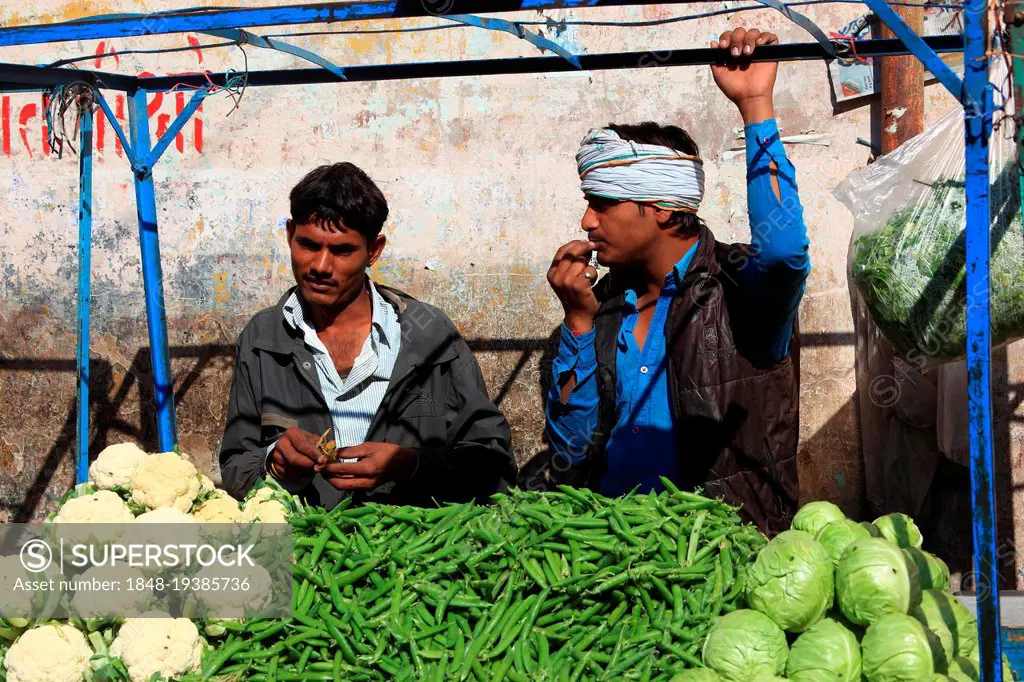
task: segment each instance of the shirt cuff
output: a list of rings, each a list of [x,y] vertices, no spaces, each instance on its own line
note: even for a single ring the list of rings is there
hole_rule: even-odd
[[[560,332],[560,342],[558,352],[552,363],[552,368],[556,384],[567,373],[576,372],[579,367],[583,375],[588,375],[596,365],[595,344],[596,334],[594,329],[576,336],[563,322]],[[583,382],[584,377],[577,375],[577,385]]]
[[[764,121],[745,125],[744,132],[747,164],[748,170],[757,167],[766,165],[773,160],[778,163],[781,159],[785,159],[785,150],[776,120],[772,118]]]

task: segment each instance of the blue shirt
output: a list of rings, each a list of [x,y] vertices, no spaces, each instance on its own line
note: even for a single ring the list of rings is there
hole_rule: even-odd
[[[599,485],[603,495],[621,495],[638,486],[641,492],[661,490],[660,475],[674,480],[678,475],[677,436],[671,417],[664,332],[669,306],[697,248],[695,243],[666,277],[643,348],[639,349],[633,334],[638,315],[636,308],[637,292],[626,291],[627,308],[617,338],[616,369],[616,421],[606,446],[608,470]],[[749,217],[753,249],[750,261],[739,275],[745,294],[758,300],[759,309],[766,312],[764,323],[766,351],[779,362],[786,357],[796,313],[810,269],[807,234],[796,184],[794,168],[785,155],[775,120],[768,120],[745,127]],[[547,398],[547,433],[553,448],[574,463],[586,457],[598,420],[597,362],[594,347],[595,331],[576,336],[562,324],[559,353],[553,362],[554,382]],[[563,404],[560,387],[569,372],[575,373],[576,386]],[[776,162],[781,198],[777,198],[771,186],[770,163]]]

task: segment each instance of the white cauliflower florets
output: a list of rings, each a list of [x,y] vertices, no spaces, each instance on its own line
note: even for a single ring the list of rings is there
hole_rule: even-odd
[[[84,674],[89,668],[89,660],[93,653],[84,635],[74,627],[66,624],[52,623],[26,631],[8,650],[4,659],[4,665],[7,672],[7,682],[78,682],[84,679]]]
[[[225,493],[218,493],[198,506],[193,513],[194,519],[206,523],[233,523],[237,522],[242,512],[237,501]]]
[[[266,608],[271,602],[273,595],[273,588],[271,576],[262,566],[231,566],[215,563],[201,569],[196,573],[194,585],[200,588],[204,585],[208,585],[209,589],[193,589],[196,599],[203,604],[206,610],[204,617],[214,616],[218,618],[242,618],[246,615],[245,610],[256,611]]]
[[[95,493],[67,500],[53,519],[54,523],[75,523],[84,524],[107,523],[132,523],[135,519],[131,510],[123,500],[115,493],[108,490],[100,490]]]
[[[160,673],[166,679],[172,679],[199,668],[204,645],[196,625],[188,618],[171,618],[162,613],[150,612],[138,618],[127,618],[110,647],[110,654],[121,659],[125,664],[132,682],[148,682],[155,673]]]
[[[167,506],[157,508],[139,515],[135,520],[136,523],[197,523],[196,519],[192,516],[174,507]]]
[[[173,507],[183,512],[188,511],[201,489],[197,471],[193,464],[172,451],[148,456],[139,464],[131,478],[132,497],[135,502],[153,509],[161,507]]]
[[[98,488],[108,490],[113,488],[130,486],[132,476],[140,463],[148,455],[134,443],[122,443],[109,446],[103,450],[89,468],[89,478]]]
[[[83,618],[118,618],[140,614],[148,609],[153,595],[152,590],[145,587],[145,575],[140,569],[121,564],[113,566],[94,566],[89,568],[73,581],[80,584],[95,579],[102,582],[109,581],[117,581],[120,587],[116,590],[99,590],[83,589],[76,592],[71,602],[71,614]]]
[[[275,494],[273,489],[269,487],[262,487],[253,492],[245,501],[246,506],[251,503],[254,504],[264,501],[273,499]]]
[[[4,593],[3,603],[6,621],[41,616],[44,608],[50,600],[56,600],[61,597],[58,592],[61,578],[58,567],[52,563],[41,572],[29,573],[23,566],[20,555],[0,556],[0,592]],[[27,583],[52,580],[54,587],[53,593],[26,589]]]
[[[198,476],[200,483],[200,488],[199,493],[200,495],[212,492],[216,489],[214,484],[212,480],[207,476],[200,473]]]
[[[135,519],[135,525],[127,530],[125,537],[125,542],[147,546],[155,545],[160,546],[165,545],[173,541],[174,544],[187,544],[197,542],[199,537],[198,521],[193,517],[173,507],[161,507],[142,514]],[[148,564],[140,568],[147,576],[159,571],[158,566]],[[187,526],[194,526],[194,528],[166,528],[164,524],[179,524]]]
[[[272,524],[287,524],[287,512],[285,508],[279,501],[272,499],[261,499],[257,496],[243,504],[243,509],[239,517],[238,521],[242,523],[258,522]]]

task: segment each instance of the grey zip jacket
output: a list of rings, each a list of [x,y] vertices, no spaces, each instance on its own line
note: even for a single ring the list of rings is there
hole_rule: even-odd
[[[492,494],[506,488],[516,480],[516,466],[510,450],[510,427],[488,396],[480,369],[471,351],[450,320],[438,309],[397,290],[375,284],[384,300],[395,307],[402,332],[401,346],[387,390],[369,429],[366,441],[391,443],[420,450],[419,464],[409,479],[386,484],[372,491],[340,492],[318,474],[298,493],[307,503],[330,509],[351,493],[354,503],[367,501],[428,506],[443,502],[484,501]],[[220,462],[223,489],[240,500],[255,483],[267,475],[267,447],[292,426],[318,435],[333,427],[329,410],[320,388],[313,358],[300,336],[285,323],[283,311],[290,289],[275,306],[259,312],[246,326],[239,338],[225,432],[221,447]]]

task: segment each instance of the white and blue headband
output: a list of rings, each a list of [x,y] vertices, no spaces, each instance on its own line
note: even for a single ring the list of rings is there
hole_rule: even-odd
[[[582,191],[586,194],[617,200],[626,200],[653,204],[664,209],[697,212],[704,195],[704,174],[702,160],[697,156],[687,154],[664,146],[645,144],[624,140],[612,129],[591,129],[581,143],[581,147],[576,156]]]

